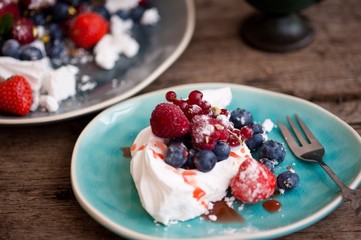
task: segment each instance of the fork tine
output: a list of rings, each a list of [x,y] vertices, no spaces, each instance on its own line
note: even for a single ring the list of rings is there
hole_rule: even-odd
[[[287,119],[292,129],[301,145],[302,146],[306,146],[304,145],[308,144],[300,132],[296,127],[295,125],[289,116],[287,116]]]
[[[294,154],[297,155],[297,150],[299,147],[299,145],[295,140],[293,136],[287,127],[279,121],[278,120],[278,125],[280,128],[282,134],[289,147]]]
[[[305,124],[300,117],[296,114],[296,118],[301,127],[309,141],[312,142],[316,142],[320,143],[319,142],[313,134]]]

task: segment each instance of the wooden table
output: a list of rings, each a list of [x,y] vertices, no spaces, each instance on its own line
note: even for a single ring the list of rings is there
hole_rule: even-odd
[[[285,54],[265,53],[248,47],[239,37],[239,27],[242,20],[254,10],[242,0],[213,1],[207,0],[196,0],[197,20],[194,36],[184,54],[163,74],[145,89],[141,93],[181,84],[203,82],[227,82],[248,85],[292,95],[306,99],[325,108],[345,121],[361,134],[361,2],[357,0],[329,0],[303,11],[312,21],[316,29],[316,37],[312,44],[302,50]],[[70,180],[70,164],[73,147],[80,133],[96,113],[74,119],[40,126],[0,127],[0,239],[120,239],[109,231],[93,220],[79,205],[72,192]],[[357,223],[349,206],[349,202],[345,202],[332,213],[312,226],[283,238],[285,239],[361,239],[361,225]]]

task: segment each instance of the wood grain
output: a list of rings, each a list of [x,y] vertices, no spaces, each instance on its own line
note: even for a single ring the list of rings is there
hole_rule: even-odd
[[[242,21],[255,10],[241,0],[218,1],[214,0],[196,0],[197,20],[194,36],[184,54],[163,74],[159,78],[140,93],[187,83],[214,82],[227,82],[247,85],[289,94],[311,101],[328,110],[346,122],[361,135],[361,36],[360,32],[361,20],[361,2],[357,0],[327,0],[303,12],[313,23],[316,30],[315,40],[308,47],[295,52],[285,54],[265,53],[249,47],[239,38],[239,31]],[[90,239],[122,239],[93,220],[78,204],[72,192],[70,180],[70,164],[73,147],[79,134],[95,114],[42,126],[0,127],[0,239]],[[288,240],[295,239],[361,239],[361,224],[357,223],[349,206],[349,202],[345,202],[332,213],[313,225],[283,238]]]

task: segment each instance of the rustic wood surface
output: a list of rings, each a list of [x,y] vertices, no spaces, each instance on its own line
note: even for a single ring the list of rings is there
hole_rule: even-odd
[[[265,53],[248,47],[239,37],[239,28],[242,21],[254,10],[242,0],[213,1],[207,0],[196,0],[197,19],[194,36],[184,54],[158,79],[141,92],[143,93],[162,88],[186,83],[203,82],[228,82],[242,84],[294,95],[311,101],[325,108],[345,121],[361,134],[361,1],[357,0],[331,0],[325,1],[304,11],[314,24],[316,31],[315,40],[308,47],[298,51],[285,54]],[[76,140],[82,130],[96,113],[81,117],[42,126],[0,127],[0,239],[122,239],[93,220],[79,205],[72,192],[70,180],[70,163],[72,151]],[[345,202],[332,213],[313,225],[281,239],[361,239],[361,224],[357,223],[353,214],[349,207],[349,202]]]

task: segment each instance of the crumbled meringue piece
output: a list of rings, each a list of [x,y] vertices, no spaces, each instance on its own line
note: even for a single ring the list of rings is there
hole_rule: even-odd
[[[39,102],[41,107],[46,109],[46,111],[51,112],[56,112],[58,110],[59,106],[58,101],[57,103],[56,99],[51,96],[47,95],[42,95],[40,96],[40,100]]]
[[[141,24],[146,25],[153,25],[157,23],[160,19],[160,17],[157,9],[153,7],[154,8],[147,9],[144,13],[140,21]]]
[[[42,87],[42,92],[46,93],[54,98],[58,102],[66,99],[76,94],[76,78],[75,76],[79,70],[78,68],[72,65],[66,65],[68,66],[63,66],[57,69],[48,72],[49,76],[48,78],[45,78]]]

